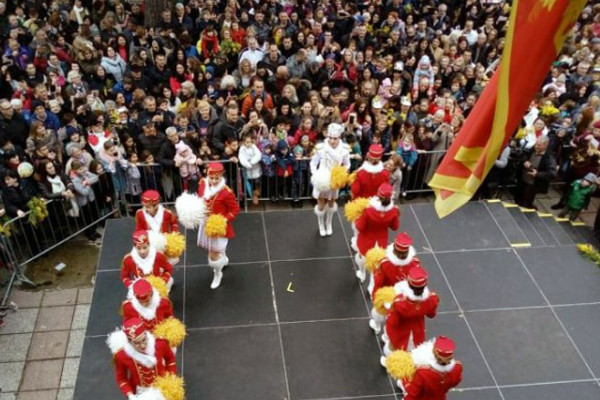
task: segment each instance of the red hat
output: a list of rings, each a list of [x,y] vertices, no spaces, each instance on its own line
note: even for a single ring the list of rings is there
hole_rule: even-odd
[[[153,288],[151,284],[145,279],[137,279],[133,284],[133,293],[136,298],[141,299],[145,299],[151,296],[153,292]]]
[[[455,348],[455,344],[453,340],[445,336],[439,336],[435,339],[434,346],[434,351],[439,357],[447,359],[452,358],[454,354]]]
[[[223,175],[225,171],[222,163],[214,162],[210,162],[212,163],[209,163],[207,171],[208,175]]]
[[[382,146],[378,144],[373,144],[369,147],[367,156],[374,159],[380,160],[383,154],[384,150]]]
[[[142,193],[141,200],[142,204],[158,204],[160,201],[160,195],[158,191],[154,190],[147,190]]]
[[[377,193],[377,196],[383,198],[391,198],[393,191],[393,189],[391,185],[387,183],[384,183],[379,186]]]
[[[415,266],[409,270],[407,279],[410,286],[418,288],[425,287],[427,284],[428,279],[428,275],[427,271],[423,268],[418,266]]]
[[[148,234],[146,230],[138,230],[133,233],[133,239],[134,245],[141,244],[149,244],[149,239]]]
[[[123,330],[129,340],[132,341],[138,338],[144,334],[147,330],[145,324],[143,320],[139,318],[132,318],[125,321],[123,325]]]
[[[399,251],[408,251],[413,242],[411,237],[405,232],[402,232],[397,235],[395,240],[394,243],[394,248]]]

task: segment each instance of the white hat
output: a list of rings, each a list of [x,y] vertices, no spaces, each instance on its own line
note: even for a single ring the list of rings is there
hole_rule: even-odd
[[[341,136],[344,131],[344,129],[342,125],[335,123],[330,123],[327,129],[327,136],[331,138],[337,138],[341,137]]]

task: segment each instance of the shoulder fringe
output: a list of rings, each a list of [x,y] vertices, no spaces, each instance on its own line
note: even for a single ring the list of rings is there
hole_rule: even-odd
[[[404,266],[409,264],[413,259],[416,255],[416,251],[414,247],[410,245],[407,258],[403,260],[397,257],[394,253],[394,244],[392,243],[387,246],[386,252],[386,258],[393,264],[397,266]]]
[[[397,295],[402,295],[412,301],[425,301],[429,297],[431,293],[426,286],[421,296],[416,296],[409,286],[407,280],[403,280],[398,282],[394,285],[394,289]]]
[[[430,367],[439,372],[445,373],[451,371],[454,367],[457,361],[453,360],[447,365],[443,366],[438,363],[435,358],[433,351],[434,342],[432,339],[421,344],[411,351],[411,356],[416,367]]]
[[[124,349],[128,342],[127,338],[125,334],[122,330],[117,328],[115,331],[109,334],[106,342],[112,354],[114,355],[120,351],[120,350]]]
[[[150,388],[150,389],[136,396],[136,400],[166,400],[161,391],[155,388]]]

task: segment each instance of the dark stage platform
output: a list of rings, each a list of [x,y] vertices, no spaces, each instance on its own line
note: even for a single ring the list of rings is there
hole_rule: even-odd
[[[334,236],[320,239],[313,210],[243,213],[235,223],[237,235],[227,251],[232,264],[226,269],[222,286],[214,292],[208,288],[213,274],[206,264],[206,253],[195,246],[195,232],[187,231],[188,248],[182,266],[177,267],[172,297],[178,317],[185,321],[190,333],[178,355],[180,371],[185,378],[189,400],[277,400],[340,399],[389,400],[397,398],[391,380],[379,365],[380,347],[368,324],[370,306],[354,274],[349,242],[352,230],[342,216],[334,220]],[[464,379],[459,389],[450,393],[449,400],[565,400],[600,400],[600,268],[579,256],[573,244],[591,239],[589,229],[499,203],[471,203],[440,222],[431,204],[402,206],[401,228],[414,236],[420,259],[430,273],[430,287],[441,295],[440,314],[428,324],[428,336],[445,334],[457,340],[457,358],[464,362]],[[75,393],[75,400],[109,400],[122,398],[114,381],[110,355],[104,337],[120,323],[119,308],[125,292],[119,278],[120,261],[131,246],[132,219],[108,220]]]

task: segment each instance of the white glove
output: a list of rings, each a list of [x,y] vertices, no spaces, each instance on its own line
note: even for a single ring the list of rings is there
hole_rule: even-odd
[[[128,396],[128,400],[136,400],[137,398],[138,397],[134,394],[129,394]]]
[[[386,310],[390,310],[392,305],[391,303],[384,303],[384,307]]]

